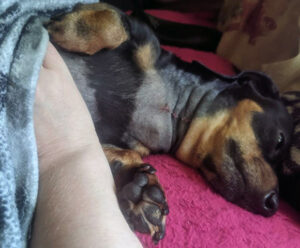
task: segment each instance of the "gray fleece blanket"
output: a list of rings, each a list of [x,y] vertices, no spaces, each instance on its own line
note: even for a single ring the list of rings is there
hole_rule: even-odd
[[[42,24],[49,16],[70,10],[73,5],[79,2],[86,3],[96,1],[90,0],[8,0],[0,0],[0,247],[10,248],[25,247],[28,242],[31,222],[36,203],[38,187],[38,166],[36,145],[33,124],[33,108],[35,87],[48,42],[48,35]]]

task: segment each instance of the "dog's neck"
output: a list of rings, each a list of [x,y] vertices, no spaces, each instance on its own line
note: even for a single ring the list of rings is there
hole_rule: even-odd
[[[206,115],[211,107],[215,99],[224,89],[228,88],[232,80],[228,77],[224,77],[217,74],[200,64],[196,63],[186,63],[176,58],[170,63],[160,68],[159,73],[166,85],[166,89],[169,89],[167,96],[165,105],[161,106],[161,110],[170,114],[172,119],[172,140],[170,150],[171,152],[175,152],[183,139],[191,122],[194,118]]]

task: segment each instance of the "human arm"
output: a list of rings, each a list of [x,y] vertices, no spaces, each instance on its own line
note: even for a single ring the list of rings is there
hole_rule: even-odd
[[[35,127],[39,157],[40,180],[38,201],[35,215],[31,247],[124,247],[124,243],[129,247],[141,247],[140,243],[130,229],[122,215],[118,205],[114,190],[114,184],[111,172],[97,137],[94,126],[86,106],[81,97],[65,64],[53,46],[50,43],[47,52],[37,85],[34,115]]]

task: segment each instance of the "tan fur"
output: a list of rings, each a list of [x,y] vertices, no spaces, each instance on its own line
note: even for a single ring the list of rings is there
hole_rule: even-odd
[[[243,158],[246,163],[243,168],[245,173],[249,176],[248,179],[253,186],[258,185],[264,185],[264,187],[269,188],[275,187],[277,180],[270,166],[262,159],[262,155],[253,130],[251,126],[252,118],[254,112],[263,112],[262,108],[253,101],[247,99],[238,103],[238,105],[234,108],[221,111],[212,116],[207,116],[193,120],[188,131],[176,153],[176,157],[184,162],[202,170],[208,180],[213,179],[216,175],[205,168],[202,164],[203,159],[209,154],[214,159],[214,163],[218,172],[224,175],[218,175],[221,176],[226,177],[226,172],[223,171],[221,167],[226,156],[224,148],[227,140],[232,139],[239,143]]]
[[[118,12],[113,8],[106,4],[99,3],[92,6],[81,7],[77,10],[64,16],[62,20],[51,22],[47,28],[52,38],[55,42],[66,50],[85,53],[91,55],[99,51],[104,48],[112,49],[117,47],[129,38],[122,23]]]
[[[155,59],[154,49],[153,49],[151,44],[149,43],[139,47],[138,48],[135,54],[135,57],[137,65],[144,71],[146,71],[152,69],[154,65]]]
[[[242,150],[249,148],[250,144],[255,147],[257,147],[255,136],[251,127],[252,112],[262,112],[262,109],[254,102],[250,100],[243,100],[234,108],[221,111],[212,116],[207,116],[193,120],[186,135],[177,152],[176,156],[183,161],[190,164],[195,167],[199,167],[201,162],[207,154],[212,153],[216,154],[221,160],[223,146],[224,146],[225,139],[231,138],[236,139],[242,144]]]
[[[114,161],[119,161],[123,163],[125,167],[130,167],[139,166],[144,163],[143,162],[141,157],[139,153],[135,151],[131,150],[123,149],[112,146],[103,146],[103,149],[106,156],[109,162],[110,163]]]
[[[142,157],[147,156],[150,154],[150,150],[142,144],[139,142],[134,146],[133,150],[139,153]]]

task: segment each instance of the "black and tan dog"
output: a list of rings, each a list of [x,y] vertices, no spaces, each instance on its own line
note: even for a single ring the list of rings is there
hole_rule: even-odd
[[[138,231],[150,233],[156,241],[163,237],[168,208],[163,191],[155,175],[155,171],[152,166],[143,163],[142,156],[152,153],[164,152],[172,154],[178,159],[199,170],[213,187],[228,200],[256,213],[269,216],[275,213],[278,207],[278,182],[274,171],[284,158],[290,142],[292,127],[292,121],[280,100],[279,95],[272,81],[266,75],[256,72],[243,72],[236,76],[228,77],[216,73],[198,63],[187,63],[160,48],[158,40],[149,28],[111,6],[101,3],[76,7],[73,12],[54,19],[47,27],[53,41],[64,49],[75,53],[60,51],[72,74],[93,116],[101,143],[105,144],[105,151],[115,177],[118,197],[124,214],[130,224]]]

